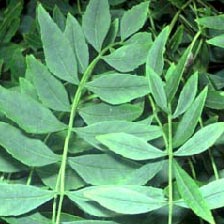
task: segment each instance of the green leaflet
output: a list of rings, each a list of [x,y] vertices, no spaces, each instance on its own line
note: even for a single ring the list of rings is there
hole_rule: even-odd
[[[224,34],[220,34],[222,35],[219,35],[215,37],[208,40],[207,43],[218,47],[224,48]]]
[[[99,224],[97,223],[102,224],[120,224],[118,223],[113,221],[109,221],[95,220],[85,220],[81,221],[67,222],[62,222],[62,224]]]
[[[162,74],[164,64],[164,60],[163,55],[165,51],[165,47],[169,34],[169,26],[168,26],[163,29],[153,43],[150,49],[149,50],[147,57],[146,66],[146,73],[150,73],[152,68],[160,77]]]
[[[129,102],[134,99],[145,96],[148,92],[149,93],[147,81],[145,77],[133,75],[125,74],[114,73],[110,74],[106,74],[86,84],[86,86],[89,90],[93,92],[103,100],[113,105]]]
[[[148,45],[146,44],[151,43],[154,41],[152,41],[152,37],[151,33],[147,32],[139,32],[133,35],[128,39],[125,42],[125,44],[144,44]]]
[[[43,189],[32,186],[21,185],[17,184],[11,184],[1,183],[0,186],[0,198],[1,202],[4,206],[0,206],[0,216],[16,216],[21,215],[30,211],[31,211],[39,206],[52,199],[54,195],[54,192],[52,191],[43,190]]]
[[[179,116],[185,112],[193,102],[197,92],[198,78],[198,72],[195,73],[189,78],[183,88],[181,92],[178,100],[178,104],[176,109],[173,115],[173,118],[175,118]]]
[[[102,135],[104,134],[122,132],[134,135],[141,138],[145,140],[150,140],[155,139],[162,136],[161,128],[158,126],[153,125],[143,124],[137,122],[117,121],[103,121],[105,122],[100,122],[89,125],[85,127],[77,128],[73,130],[82,138],[87,142],[96,147],[101,149],[102,147],[96,139],[95,137],[98,135]]]
[[[196,132],[192,138],[191,138],[182,146],[174,153],[174,155],[179,156],[187,156],[201,153],[203,152],[213,145],[219,137],[223,134],[224,130],[224,123],[222,122],[218,122],[209,125],[201,129],[197,132]]]
[[[155,147],[149,144],[145,141],[140,138],[133,135],[128,134],[124,133],[112,133],[108,134],[96,136],[96,139],[104,145],[108,147],[108,149],[124,157],[135,160],[140,160],[153,159],[162,157],[166,155],[166,152],[161,151]]]
[[[83,107],[80,108],[79,113],[87,124],[91,124],[103,121],[121,120],[132,121],[138,118],[142,113],[144,108],[143,109],[143,104],[124,104],[115,106],[103,103],[98,103],[100,104],[94,104]]]
[[[54,21],[61,30],[62,31],[64,31],[66,22],[66,18],[65,17],[58,6],[56,5],[55,4],[53,11],[53,19]]]
[[[144,184],[154,176],[158,173],[161,168],[163,163],[159,161],[148,164],[142,166],[137,163],[125,160],[116,156],[109,155],[105,154],[97,154],[93,155],[86,155],[69,158],[69,165],[84,179],[86,183],[93,185],[122,185],[126,184],[131,185],[140,185]]]
[[[39,140],[35,139],[31,139],[23,135],[22,134],[20,130],[6,123],[2,122],[0,122],[0,145],[4,147],[7,151],[9,153],[15,158],[25,164],[29,166],[35,167],[36,166],[42,166],[57,162],[61,158],[60,157],[52,152],[44,143]]]
[[[205,105],[210,108],[220,110],[224,109],[224,91],[215,91],[209,90],[208,92],[208,96],[207,96]]]
[[[37,173],[43,183],[48,187],[52,189],[55,189],[56,184],[59,170],[59,164],[57,163],[58,164],[53,164],[42,167],[38,167],[36,170]],[[72,190],[77,189],[84,186],[85,184],[85,183],[77,173],[69,167],[67,165],[65,176],[65,190]]]
[[[122,3],[126,1],[127,0],[109,0],[110,5],[117,5]]]
[[[108,32],[110,27],[111,19],[108,0],[103,0],[105,1],[99,0],[90,0],[90,1],[83,16],[83,18],[82,25],[85,36],[89,43],[99,52],[101,49],[104,40]]]
[[[148,42],[143,44],[141,43],[126,44],[123,46],[117,49],[110,54],[103,57],[102,57],[109,65],[117,70],[117,71],[122,72],[128,72],[132,71],[138,67],[146,62],[146,58],[150,47],[152,42],[150,38]]]
[[[119,28],[119,20],[117,17],[111,24],[110,28],[105,39],[103,44],[103,48],[109,45],[114,43],[118,34]]]
[[[183,116],[181,120],[178,124],[177,129],[174,135],[173,146],[176,147],[177,147],[184,143],[194,132],[194,130],[196,126],[201,115],[202,111],[204,107],[205,101],[207,94],[208,88],[206,87],[196,98],[189,108],[188,109]]]
[[[158,106],[164,110],[166,113],[168,110],[167,105],[167,101],[166,94],[164,89],[164,85],[161,78],[160,78],[158,74],[156,74],[152,68],[148,67],[147,72],[147,77],[148,79],[150,92],[152,93],[154,99]]]
[[[26,214],[25,216],[17,217],[9,217],[3,218],[4,220],[11,224],[32,224],[30,223],[35,224],[52,224],[51,220],[47,218],[44,216],[43,216],[39,213],[33,213],[31,214]]]
[[[127,38],[131,35],[137,31],[141,28],[142,28],[145,23],[146,19],[147,19],[147,15],[149,3],[147,0],[146,2],[144,2],[134,6],[129,10],[124,13],[121,19],[120,28],[121,39],[123,40]],[[138,18],[137,20],[135,19]]]
[[[97,203],[91,201],[84,196],[84,194],[87,189],[87,192],[89,188],[83,188],[83,189],[75,191],[70,191],[66,193],[70,200],[71,200],[81,209],[86,212],[86,213],[96,217],[112,217],[116,216],[116,213],[104,208]]]
[[[28,56],[27,59],[27,68],[30,75],[32,75],[32,79],[38,95],[43,104],[48,107],[54,110],[58,111],[62,111],[69,112],[70,110],[70,105],[68,97],[67,92],[63,84],[53,76],[52,75],[44,65],[32,56]]]
[[[67,17],[65,32],[64,33],[67,38],[69,41],[72,47],[74,52],[75,52],[78,64],[78,68],[80,73],[84,73],[89,63],[89,55],[88,46],[86,43],[84,35],[81,27],[75,17],[74,17],[69,13]]]
[[[49,110],[33,99],[27,96],[15,91],[11,91],[4,88],[0,86],[0,111],[6,115],[10,119],[17,123],[24,130],[29,133],[44,134],[44,133],[55,132],[66,129],[66,125],[57,120],[50,110]]]
[[[216,180],[209,183],[200,187],[200,191],[204,198],[208,204],[210,209],[215,209],[220,208],[224,206],[224,188],[223,190],[224,179],[222,178],[223,179]],[[183,200],[179,200],[175,202],[176,205],[187,208],[188,207],[184,201]]]
[[[19,172],[25,170],[29,169],[27,168],[29,167],[27,167],[17,160],[15,159],[10,155],[3,150],[1,148],[0,153],[0,172],[10,173]]]
[[[36,100],[38,100],[37,92],[33,84],[27,79],[21,77],[19,80],[20,87],[20,91],[21,93],[31,97]]]
[[[224,30],[223,24],[224,22],[224,14],[222,14],[220,15],[204,17],[196,19],[196,22],[202,26],[206,27],[207,28],[215,29],[220,30]]]
[[[168,76],[167,77],[167,81],[165,87],[166,94],[167,96],[168,102],[171,102],[176,93],[178,89],[179,83],[184,72],[186,67],[187,62],[190,56],[192,48],[192,46],[189,46],[185,51],[175,68],[173,73]]]
[[[77,65],[75,54],[73,51],[69,42],[65,36],[42,6],[39,4],[37,12],[38,20],[40,27],[41,38],[42,40],[45,57],[46,62],[47,66],[52,73],[59,78],[74,84],[78,84]]]
[[[179,166],[177,162],[174,161],[174,165],[175,175],[177,182],[178,190],[181,196],[189,207],[192,209],[195,214],[212,224],[216,223],[215,222],[210,210],[209,211],[209,206],[205,199],[202,195],[199,189],[199,188],[191,177]]]
[[[83,193],[85,197],[91,200],[96,201],[101,205],[106,208],[110,210],[114,211],[120,214],[139,214],[144,213],[155,210],[166,205],[166,201],[162,200],[161,196],[151,195],[147,195],[144,191],[144,187],[142,187],[142,192],[140,192],[141,186],[137,187],[133,186],[134,187],[120,186],[99,186],[90,188]],[[151,190],[151,194],[153,194],[153,188],[149,189]],[[157,189],[154,190],[157,191]]]

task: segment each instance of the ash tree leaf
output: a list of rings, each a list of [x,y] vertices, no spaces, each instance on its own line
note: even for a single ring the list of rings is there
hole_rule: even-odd
[[[32,56],[28,56],[27,59],[27,68],[29,71],[30,75],[32,75],[32,79],[40,99],[44,105],[54,110],[58,111],[62,111],[69,112],[70,110],[70,105],[67,93],[65,88],[63,84],[53,76],[51,74],[48,70],[47,67],[40,62]]]
[[[27,137],[22,134],[20,130],[4,122],[0,122],[0,145],[4,147],[8,153],[9,153],[15,158],[23,163],[23,164],[34,167],[47,165],[53,163],[55,163],[59,161],[60,157],[52,152],[43,142],[37,139],[32,139]]]
[[[201,187],[200,190],[203,196],[207,202],[210,208],[211,209],[215,209],[220,208],[224,206],[224,190],[223,188],[224,180],[223,178],[218,180],[213,181],[208,184]]]
[[[65,36],[59,28],[54,22],[50,16],[40,4],[39,5],[37,11],[37,16],[40,27],[41,40],[42,40],[45,57],[46,62],[47,66],[52,73],[59,78],[74,84],[78,84],[79,82],[77,71],[77,64],[75,54],[73,51],[69,42]]]
[[[137,31],[141,28],[142,28],[146,21],[147,17],[149,2],[147,1],[145,2],[144,2],[134,6],[129,10],[125,12],[124,13],[121,19],[120,25],[120,29],[121,39],[123,40],[127,38]]]
[[[111,17],[110,13],[108,0],[103,0],[105,1],[99,0],[90,0],[90,1],[84,13],[83,18],[82,25],[85,36],[88,41],[98,52],[101,50],[103,42],[109,30],[111,21]]]
[[[36,213],[27,214],[23,216],[17,217],[7,217],[1,218],[6,221],[8,222],[6,223],[13,224],[32,224],[30,223],[35,224],[51,224],[52,222],[52,221],[44,216],[43,217],[40,213],[36,212]]]
[[[10,90],[0,87],[0,111],[6,115],[10,119],[15,122],[23,129],[28,133],[43,134],[51,132],[55,132],[60,131],[66,129],[67,126],[56,119],[56,118],[49,109],[46,108],[42,105],[30,97],[22,94],[18,92]]]
[[[148,67],[146,76],[147,75],[149,86],[150,91],[153,96],[154,99],[157,105],[161,108],[162,108],[166,113],[168,109],[167,106],[167,99],[166,94],[164,89],[164,85],[162,80],[159,75],[154,72],[154,70],[149,67]]]
[[[55,193],[52,191],[43,190],[43,189],[37,187],[24,185],[16,184],[12,184],[0,183],[0,198],[1,202],[5,205],[0,207],[0,216],[18,216],[33,210],[39,206],[52,199]]]
[[[181,92],[178,100],[178,104],[176,109],[173,115],[173,118],[175,118],[179,116],[185,112],[193,102],[197,92],[198,78],[198,73],[196,72],[195,74],[190,77],[184,86]]]
[[[86,155],[69,158],[69,165],[83,178],[86,183],[93,185],[118,185],[123,183],[124,184],[125,183],[125,179],[134,171],[140,167],[139,164],[130,161],[126,161],[117,157],[105,154],[95,154],[93,155]]]
[[[109,134],[108,134],[96,136],[96,139],[104,145],[108,147],[108,149],[124,157],[135,160],[142,160],[153,159],[162,157],[166,155],[166,153],[149,144],[145,141],[140,138],[136,137],[133,135],[128,134],[124,133],[111,133]]]
[[[206,86],[203,91],[199,94],[191,105],[184,114],[181,120],[178,124],[177,129],[174,135],[173,140],[173,146],[176,147],[180,146],[182,144],[190,137],[191,137],[198,122],[205,104],[208,88]]]
[[[36,168],[35,170],[38,175],[43,183],[48,187],[54,190],[57,183],[58,175],[60,169],[60,165],[59,163],[56,163],[45,166]],[[68,165],[66,168],[64,185],[65,190],[72,190],[80,188],[86,185],[82,178],[71,168]]]
[[[167,77],[165,88],[166,93],[168,101],[169,102],[171,102],[176,93],[177,92],[180,81],[184,72],[185,71],[187,62],[191,54],[192,46],[189,46],[185,51],[184,53],[180,59],[173,72],[168,76]]]
[[[1,148],[0,153],[0,172],[11,173],[18,172],[26,170],[28,170],[28,167],[23,164],[17,160],[13,158],[13,157],[3,150]]]
[[[146,183],[157,174],[162,167],[162,161],[156,161],[142,166],[136,162],[128,161],[118,157],[110,155],[104,154],[96,154],[94,155],[86,155],[69,158],[69,165],[84,179],[86,183],[93,185],[127,185],[142,185]]]
[[[103,57],[102,57],[109,65],[117,70],[117,71],[122,72],[130,72],[137,68],[141,65],[145,63],[148,52],[149,49],[152,43],[151,39],[146,43],[140,43],[126,44],[123,46],[117,49],[110,54]]]
[[[75,17],[74,17],[69,13],[67,17],[65,32],[64,33],[66,37],[69,41],[75,53],[77,59],[78,65],[78,69],[80,73],[84,73],[89,63],[89,55],[88,46],[85,40],[85,37],[81,27],[79,23],[76,19]]]
[[[202,26],[208,28],[220,30],[224,30],[223,24],[224,22],[224,14],[220,14],[222,15],[210,16],[204,17],[196,19],[196,22]]]
[[[208,93],[208,95],[206,99],[206,107],[208,107],[214,109],[220,110],[224,109],[224,91],[217,91],[209,90]]]
[[[155,210],[162,207],[167,204],[166,203],[166,202],[160,200],[159,201],[157,197],[154,198],[147,195],[138,191],[133,187],[134,188],[128,188],[125,186],[98,186],[85,191],[84,196],[89,199],[97,202],[104,207],[117,213],[122,214],[140,214]]]
[[[199,189],[199,188],[191,177],[179,166],[177,162],[174,161],[174,167],[175,175],[177,183],[178,190],[181,196],[189,207],[191,208],[196,215],[202,218],[212,224],[216,223],[215,222],[211,212],[209,208],[209,206],[205,199],[202,195]]]
[[[128,39],[125,42],[125,44],[148,44],[150,41],[151,45],[153,41],[152,40],[152,34],[148,32],[139,32],[133,35]]]
[[[142,104],[124,104],[115,106],[103,103],[98,103],[100,104],[96,104],[85,106],[80,108],[79,113],[84,120],[87,124],[91,124],[96,123],[101,121],[120,120],[132,121],[136,119],[143,113],[143,109],[144,109]]]
[[[100,122],[89,125],[85,127],[75,128],[73,130],[78,136],[82,138],[87,142],[97,148],[102,148],[102,147],[96,139],[95,137],[98,135],[102,135],[104,134],[122,132],[134,135],[143,139],[147,141],[158,138],[162,136],[162,132],[160,127],[154,125],[142,124],[138,122],[116,121],[102,121],[104,122]]]
[[[58,6],[56,4],[53,10],[53,19],[57,25],[61,30],[62,31],[64,31],[66,22],[66,18],[65,17]]]
[[[92,81],[87,83],[86,86],[89,90],[93,92],[103,100],[106,102],[114,105],[129,102],[134,99],[145,96],[149,92],[148,85],[146,78],[141,76],[126,74],[113,73],[111,74],[107,74],[95,79]]]
[[[163,29],[153,43],[151,47],[148,52],[147,56],[146,67],[146,73],[150,73],[152,68],[160,77],[162,74],[164,64],[164,60],[163,55],[165,51],[165,47],[169,34],[169,28],[168,26]],[[149,72],[148,70],[149,68]]]
[[[193,137],[191,138],[182,146],[174,153],[174,155],[179,156],[186,156],[191,155],[198,154],[203,152],[213,145],[219,137],[223,134],[224,130],[224,123],[222,122],[217,122],[204,127],[195,133]]]
[[[213,38],[212,38],[207,41],[208,44],[223,48],[224,48],[224,34],[222,34],[217,36]]]
[[[21,93],[29,96],[36,100],[38,100],[38,97],[37,92],[33,84],[28,79],[21,77],[19,79],[20,87],[20,91]]]

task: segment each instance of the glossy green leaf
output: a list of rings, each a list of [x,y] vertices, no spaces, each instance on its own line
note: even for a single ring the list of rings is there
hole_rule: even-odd
[[[208,149],[214,144],[219,137],[223,134],[224,130],[224,123],[222,122],[218,122],[209,125],[201,129],[197,132],[196,132],[192,138],[191,138],[182,146],[174,153],[177,156],[185,156],[197,154],[201,153]]]
[[[223,24],[224,22],[224,14],[220,14],[222,15],[210,16],[204,17],[196,19],[196,22],[202,26],[208,28],[222,30],[224,30]]]
[[[168,101],[169,102],[171,102],[176,93],[178,89],[179,84],[186,67],[187,62],[191,54],[191,46],[187,48],[182,56],[179,61],[172,75],[167,76],[167,80],[165,88],[166,93]]]
[[[134,6],[129,10],[124,13],[121,19],[120,29],[121,39],[124,40],[144,26],[147,17],[149,2],[147,1]],[[137,20],[135,19],[138,18]]]
[[[76,133],[86,141],[95,147],[100,148],[102,148],[99,144],[95,137],[98,135],[102,135],[104,134],[122,132],[134,135],[143,139],[147,141],[148,140],[155,139],[162,136],[161,128],[158,126],[151,125],[138,123],[138,122],[117,121],[103,121],[105,122],[101,122],[95,123],[86,127],[76,128],[74,130]]]
[[[29,166],[42,166],[57,162],[60,158],[60,157],[52,152],[44,143],[39,140],[35,139],[31,139],[23,135],[22,134],[19,129],[16,128],[6,123],[2,122],[0,122],[0,145],[4,147],[7,151],[9,153],[18,160],[25,164]]]
[[[208,92],[208,96],[207,96],[205,105],[210,108],[220,110],[224,109],[224,91],[215,91],[209,90]]]
[[[176,109],[173,115],[173,118],[175,118],[179,116],[185,112],[193,102],[197,92],[198,78],[198,74],[197,72],[189,78],[183,88],[181,92],[178,100],[178,104]]]
[[[166,155],[166,153],[149,144],[145,141],[140,138],[136,137],[133,135],[128,134],[124,133],[111,133],[109,134],[108,134],[96,136],[96,139],[104,145],[108,147],[108,149],[124,157],[135,160],[140,160],[153,159],[162,157]]]
[[[155,72],[156,73],[161,76],[162,74],[164,64],[164,60],[163,55],[165,51],[165,47],[168,37],[170,31],[168,25],[167,27],[163,29],[153,43],[150,49],[149,50],[147,57],[146,66],[146,73],[151,73],[151,69],[153,69]]]
[[[12,156],[7,153],[2,149],[0,151],[0,172],[11,173],[23,171],[28,169],[28,167],[24,165],[20,162],[12,157]]]
[[[188,109],[183,116],[181,120],[178,124],[177,129],[174,135],[174,139],[173,146],[176,147],[177,147],[184,143],[188,138],[192,136],[192,135],[201,115],[202,111],[203,110],[207,94],[207,86],[196,98],[189,108]]]
[[[126,74],[113,73],[111,74],[107,74],[95,79],[92,81],[86,84],[86,86],[89,90],[93,92],[103,100],[113,105],[129,102],[134,99],[145,96],[149,92],[148,85],[146,78],[141,76],[132,75]]]
[[[133,187],[134,188],[123,186],[98,186],[88,190],[84,192],[84,196],[89,199],[97,202],[104,207],[108,209],[116,212],[122,214],[139,214],[144,213],[158,209],[158,208],[162,207],[167,203],[157,198],[159,197],[155,197],[144,194],[144,192],[140,192]],[[153,187],[151,190],[153,191]]]
[[[157,173],[158,173],[162,166],[162,162],[155,162],[141,166],[140,164],[122,159],[118,157],[110,155],[104,154],[97,154],[93,155],[86,155],[69,158],[69,165],[84,179],[86,183],[93,185],[120,185],[124,184],[133,185],[138,185],[145,184],[150,179]]]
[[[70,43],[62,32],[54,22],[50,16],[40,4],[39,4],[37,12],[38,21],[40,26],[40,30],[46,62],[47,66],[52,73],[56,76],[63,80],[76,84],[79,82],[77,72],[77,64],[75,54],[72,49]]]
[[[213,38],[212,38],[207,41],[208,44],[223,48],[224,48],[224,34],[222,34],[217,36]]]
[[[65,88],[63,84],[53,76],[51,74],[45,66],[40,62],[32,56],[28,56],[27,59],[27,68],[29,71],[30,75],[32,75],[32,79],[38,95],[40,99],[43,103],[46,106],[54,110],[58,111],[62,111],[69,112],[70,110],[70,105],[67,93]]]
[[[89,63],[89,55],[88,46],[86,43],[84,35],[81,27],[75,17],[74,17],[69,13],[67,18],[65,31],[64,33],[71,45],[76,56],[78,64],[78,68],[80,73],[84,73]]]
[[[16,216],[21,215],[30,211],[31,211],[39,206],[52,199],[54,195],[54,192],[52,191],[43,190],[43,189],[32,186],[21,185],[17,184],[10,184],[0,183],[0,198],[1,202],[4,206],[0,206],[0,216]]]
[[[58,121],[51,111],[44,107],[39,103],[33,99],[27,96],[15,91],[8,90],[0,86],[0,111],[6,115],[10,119],[17,123],[17,124],[27,132],[32,133],[42,134],[52,132],[54,132],[66,129],[66,125]]]
[[[103,0],[105,1],[99,0],[90,0],[90,1],[83,16],[83,20],[82,25],[85,36],[89,43],[99,52],[101,49],[104,40],[108,32],[110,27],[111,19],[108,0]]]
[[[177,182],[178,190],[181,196],[189,207],[192,209],[195,214],[212,224],[216,223],[215,222],[211,212],[209,209],[209,206],[205,199],[202,195],[199,189],[199,188],[191,177],[179,166],[177,162],[175,162],[174,165],[175,175]]]
[[[141,65],[145,63],[148,52],[149,49],[152,43],[151,39],[149,39],[148,43],[140,44],[139,43],[127,44],[117,49],[110,54],[103,57],[103,58],[110,66],[114,68],[120,72],[128,72],[132,71],[137,68]]]
[[[149,88],[157,105],[165,111],[167,112],[167,99],[166,94],[164,89],[164,85],[162,80],[159,75],[154,72],[154,70],[149,67],[148,66],[147,72],[147,76],[149,84]]]
[[[143,110],[144,109],[142,104],[124,104],[116,106],[111,105],[103,103],[98,103],[100,104],[94,104],[80,108],[79,113],[87,124],[91,124],[103,121],[121,120],[132,121],[136,119],[142,114]]]

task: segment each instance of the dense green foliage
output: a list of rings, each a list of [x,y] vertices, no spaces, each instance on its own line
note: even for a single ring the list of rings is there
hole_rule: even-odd
[[[38,1],[7,0],[0,13],[0,77],[1,81],[0,92],[0,222],[11,224],[136,224],[145,224],[224,223],[224,165],[223,161],[224,127],[224,69],[223,65],[224,49],[224,1],[200,0],[153,0],[149,1],[137,0],[79,0],[75,1],[43,0]]]

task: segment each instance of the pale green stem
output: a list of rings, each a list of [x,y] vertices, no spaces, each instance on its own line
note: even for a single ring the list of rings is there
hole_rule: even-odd
[[[168,224],[172,224],[173,208],[173,173],[173,167],[172,169],[173,163],[173,153],[172,136],[172,118],[171,105],[169,104],[168,122],[168,151],[167,149],[168,155],[168,177],[169,199],[168,206],[169,204],[169,211]]]
[[[55,224],[60,224],[60,219],[65,191],[65,175],[67,162],[67,158],[69,147],[69,142],[72,132],[74,120],[80,100],[85,88],[85,85],[89,78],[96,64],[101,58],[102,56],[111,46],[108,46],[93,60],[86,70],[80,82],[75,94],[71,109],[68,126],[67,134],[65,139],[63,151],[62,160],[58,176],[57,183],[55,188],[56,192],[59,192],[59,201],[57,211],[56,220]],[[56,209],[56,198],[55,197],[54,202],[54,209]],[[54,217],[55,216],[55,212],[53,212]],[[116,43],[113,45],[118,44],[120,43]],[[54,221],[56,219],[53,219],[53,223]]]
[[[32,180],[32,178],[34,171],[34,167],[32,167],[29,174],[26,185],[30,185]]]

